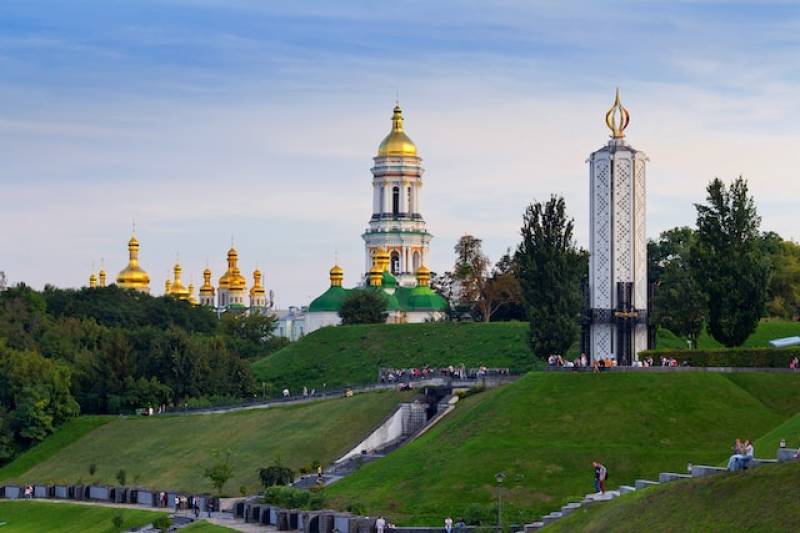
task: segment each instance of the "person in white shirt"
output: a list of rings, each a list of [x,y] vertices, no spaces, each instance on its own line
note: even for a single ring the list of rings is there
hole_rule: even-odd
[[[448,516],[444,521],[446,533],[451,533],[453,524],[453,519]]]
[[[381,516],[376,520],[375,526],[377,531],[377,533],[384,533],[385,527],[386,527],[386,523],[385,519]]]

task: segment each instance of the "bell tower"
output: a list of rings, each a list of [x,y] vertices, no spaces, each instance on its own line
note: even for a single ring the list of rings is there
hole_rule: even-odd
[[[362,236],[365,242],[365,273],[370,271],[373,253],[380,248],[386,249],[390,257],[389,269],[402,286],[416,286],[415,272],[421,266],[427,264],[429,246],[432,236],[427,230],[421,211],[422,175],[424,171],[416,146],[404,131],[402,111],[398,102],[393,111],[391,130],[381,143],[372,169],[373,205],[369,226]]]

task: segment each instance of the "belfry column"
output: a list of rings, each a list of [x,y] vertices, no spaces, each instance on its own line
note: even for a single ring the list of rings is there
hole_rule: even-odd
[[[621,365],[629,365],[638,359],[638,353],[648,348],[647,256],[645,226],[645,181],[647,156],[626,143],[623,134],[629,123],[630,113],[621,105],[618,90],[615,102],[606,115],[606,123],[612,134],[608,144],[590,155],[588,160],[590,173],[590,251],[588,300],[585,304],[582,344],[593,360],[613,358]]]

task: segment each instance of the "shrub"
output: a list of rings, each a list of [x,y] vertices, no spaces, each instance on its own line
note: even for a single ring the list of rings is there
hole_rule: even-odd
[[[313,494],[308,491],[303,490],[292,487],[280,486],[273,486],[265,489],[264,496],[264,503],[268,503],[287,508],[298,509],[314,510],[323,508],[325,503],[324,497],[321,493],[317,492]]]
[[[121,530],[124,523],[124,521],[123,517],[120,513],[116,513],[112,518],[112,523],[114,527],[115,530],[117,531]]]
[[[673,358],[681,363],[686,362],[691,366],[698,367],[751,367],[774,368],[788,368],[790,360],[794,357],[800,357],[800,347],[791,347],[787,348],[741,348],[690,350],[647,350],[640,353],[640,358],[650,356],[656,365],[662,356]]]
[[[165,533],[168,531],[172,524],[171,520],[168,515],[161,515],[153,521],[153,527],[159,530],[163,533]]]
[[[127,475],[125,470],[123,469],[119,469],[116,474],[116,478],[119,484],[121,485],[125,485]]]
[[[294,480],[294,471],[277,463],[272,466],[259,469],[258,472],[259,478],[262,484],[266,488],[278,485],[290,485]]]
[[[91,463],[88,468],[88,469],[90,476],[94,476],[95,473],[97,468],[95,463]]]
[[[346,510],[352,514],[361,515],[366,515],[366,508],[363,503],[355,501],[350,503],[346,506]]]
[[[468,505],[464,508],[463,517],[464,522],[468,525],[479,526],[495,525],[497,520],[497,508],[493,505],[483,505],[474,503]]]

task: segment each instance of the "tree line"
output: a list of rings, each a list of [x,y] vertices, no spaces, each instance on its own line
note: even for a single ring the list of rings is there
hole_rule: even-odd
[[[283,345],[285,340],[274,336],[275,319],[271,316],[224,313],[219,320],[212,310],[169,297],[157,297],[116,287],[64,290],[49,286],[40,292],[21,284],[0,293],[0,463],[11,458],[17,451],[42,440],[67,419],[80,413],[116,414],[163,405],[178,405],[197,399],[251,397],[257,390],[248,359],[263,356]]]
[[[676,227],[663,232],[657,239],[648,241],[648,279],[655,287],[651,318],[655,325],[687,338],[694,347],[704,327],[719,343],[729,347],[739,346],[754,332],[761,317],[768,316],[792,320],[800,316],[800,245],[771,232],[760,232],[761,219],[745,179],[741,176],[727,185],[720,179],[711,180],[706,189],[706,201],[696,205],[695,227]],[[520,233],[521,239],[514,252],[507,251],[494,266],[483,252],[481,239],[470,235],[461,237],[455,247],[455,263],[451,271],[433,275],[432,285],[452,302],[452,319],[492,320],[527,320],[530,324],[530,347],[538,357],[551,353],[565,354],[578,338],[582,298],[582,285],[588,278],[588,251],[578,247],[574,239],[574,220],[568,216],[564,199],[554,195],[544,202],[533,202],[526,208]]]

